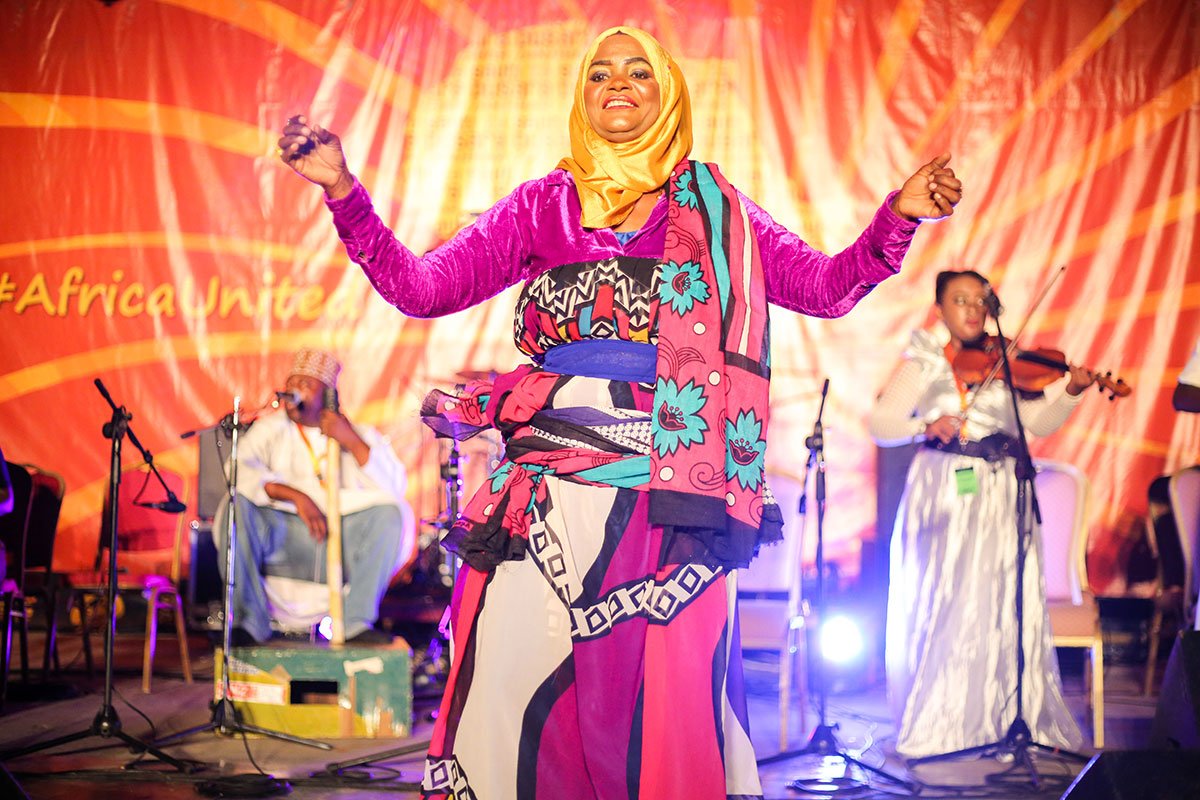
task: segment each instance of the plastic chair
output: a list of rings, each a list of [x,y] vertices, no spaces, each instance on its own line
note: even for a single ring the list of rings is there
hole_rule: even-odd
[[[173,612],[184,682],[193,683],[180,582],[182,571],[183,536],[185,514],[172,514],[139,506],[134,502],[163,500],[162,489],[149,470],[135,469],[123,473],[120,491],[117,592],[138,591],[146,600],[145,638],[143,652],[142,692],[149,693],[151,689],[160,611]],[[107,615],[107,552],[110,539],[107,529],[109,516],[106,507],[94,571],[70,574],[73,608],[78,614],[81,624],[85,659],[89,673],[93,670],[90,636],[90,620],[98,614]],[[176,496],[186,504],[190,499],[181,475],[159,467],[159,472]]]
[[[1094,747],[1100,750],[1104,744],[1104,687],[1103,642],[1098,603],[1089,589],[1086,567],[1087,532],[1085,514],[1090,484],[1086,476],[1074,466],[1057,462],[1037,460],[1035,486],[1042,518],[1041,534],[1043,547],[1046,596],[1054,647],[1063,648],[1083,648],[1089,650],[1089,675]]]
[[[803,531],[797,509],[803,489],[799,478],[775,473],[768,475],[768,484],[784,516],[784,541],[764,551],[745,569],[735,571],[742,650],[762,650],[780,653],[778,678],[780,751],[788,749],[790,743],[788,734],[793,687],[799,697],[800,729],[806,731],[807,675],[804,659],[804,631],[806,619],[803,613],[801,592]]]

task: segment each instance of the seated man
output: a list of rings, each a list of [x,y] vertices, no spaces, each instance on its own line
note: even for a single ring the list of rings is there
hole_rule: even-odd
[[[380,602],[406,543],[401,511],[406,481],[405,470],[382,435],[372,428],[352,425],[346,416],[328,407],[341,367],[332,354],[304,348],[297,353],[284,389],[290,394],[281,411],[261,416],[239,440],[237,483],[236,552],[232,644],[242,646],[271,638],[270,613],[263,577],[264,573],[317,582],[326,581],[327,442],[332,437],[341,447],[338,499],[342,516],[344,582],[349,586],[344,603],[346,641],[358,644],[384,644],[392,637],[374,628]],[[220,552],[224,554],[228,533],[228,499],[218,509],[214,530],[218,533]],[[217,558],[224,579],[225,556]]]

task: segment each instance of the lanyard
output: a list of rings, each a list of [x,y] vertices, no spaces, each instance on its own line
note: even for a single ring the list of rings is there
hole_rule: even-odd
[[[966,442],[967,438],[967,412],[970,407],[968,400],[969,389],[964,381],[953,371],[954,351],[951,343],[947,343],[944,349],[944,353],[947,360],[951,365],[951,373],[960,398],[960,418],[961,422],[958,434],[960,441]]]
[[[322,466],[322,457],[318,457],[304,430],[304,426],[298,423],[295,423],[300,436],[309,454],[313,467],[314,473],[322,487],[326,486],[326,482]]]

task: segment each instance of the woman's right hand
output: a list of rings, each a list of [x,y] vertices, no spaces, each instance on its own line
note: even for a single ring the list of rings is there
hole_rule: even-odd
[[[331,198],[337,199],[349,193],[353,185],[353,177],[347,170],[340,140],[335,134],[317,125],[310,123],[304,115],[294,115],[285,123],[278,143],[280,159],[302,177],[321,186]]]
[[[926,425],[923,436],[928,440],[937,439],[947,444],[958,435],[960,427],[960,421],[958,417],[950,415],[945,415]]]

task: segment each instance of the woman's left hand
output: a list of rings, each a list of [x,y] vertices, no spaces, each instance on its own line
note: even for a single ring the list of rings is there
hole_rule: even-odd
[[[1066,388],[1066,392],[1073,396],[1077,396],[1085,389],[1092,385],[1096,379],[1096,374],[1087,368],[1071,364],[1069,373],[1070,379]]]
[[[955,177],[953,170],[946,166],[951,158],[950,153],[944,153],[923,166],[904,183],[891,202],[891,208],[898,214],[911,220],[935,220],[950,216],[954,207],[962,198],[962,182]]]

